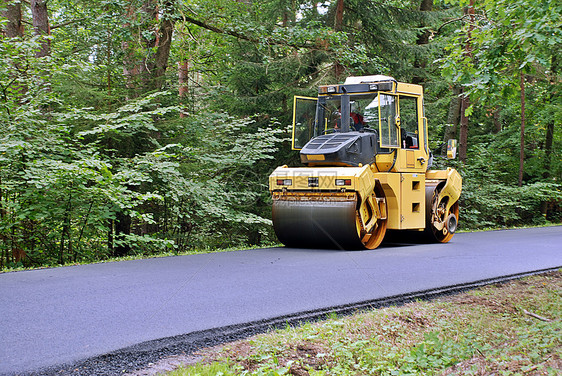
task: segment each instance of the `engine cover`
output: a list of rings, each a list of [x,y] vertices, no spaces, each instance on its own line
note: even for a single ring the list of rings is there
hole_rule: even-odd
[[[301,162],[308,165],[331,166],[356,166],[374,163],[378,145],[377,133],[372,132],[347,132],[343,133],[336,133],[318,136],[312,139],[304,146],[300,152]]]

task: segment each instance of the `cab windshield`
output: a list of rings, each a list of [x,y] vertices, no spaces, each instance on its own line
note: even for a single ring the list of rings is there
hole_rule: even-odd
[[[400,148],[399,135],[399,124],[397,114],[398,101],[396,96],[377,92],[372,93],[354,94],[322,95],[317,98],[301,97],[295,97],[295,105],[293,117],[293,149],[300,150],[310,139],[324,134],[336,132],[365,131],[377,133],[380,141],[380,147],[385,149],[381,152],[390,151],[386,148]],[[412,134],[416,134],[414,130]]]
[[[381,147],[398,147],[398,128],[396,125],[396,99],[394,96],[380,93],[369,93],[358,95],[344,95],[320,97],[318,102],[315,125],[316,130],[315,135],[332,132],[338,132],[346,129],[353,131],[370,130],[380,132]]]

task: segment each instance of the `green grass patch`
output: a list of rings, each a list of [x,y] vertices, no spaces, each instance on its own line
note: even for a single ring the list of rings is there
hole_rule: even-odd
[[[562,370],[562,272],[559,271],[483,288],[429,302],[415,302],[399,307],[392,307],[359,313],[346,317],[333,316],[325,321],[287,328],[199,352],[205,359],[194,366],[187,366],[168,374],[174,376],[241,375],[446,375],[560,375]]]

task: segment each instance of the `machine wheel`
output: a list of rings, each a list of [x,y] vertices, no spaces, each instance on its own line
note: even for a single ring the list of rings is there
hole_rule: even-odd
[[[458,201],[453,204],[448,211],[447,206],[449,197],[444,197],[439,204],[437,200],[443,186],[444,185],[438,182],[434,184],[426,183],[426,223],[427,223],[425,231],[426,235],[430,241],[435,242],[446,243],[450,241],[453,236],[457,226],[459,215],[459,206]]]
[[[363,227],[359,212],[356,215],[356,223],[358,236],[364,248],[372,250],[377,248],[381,243],[385,237],[387,225],[386,212],[386,199],[382,187],[378,184],[376,184],[374,192],[374,198],[373,203],[378,207],[371,209],[372,213],[370,214],[374,215],[378,212],[381,217],[375,219],[376,222],[368,233]]]

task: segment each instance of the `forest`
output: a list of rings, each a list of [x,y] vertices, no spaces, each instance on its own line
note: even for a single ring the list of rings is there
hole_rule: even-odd
[[[280,164],[299,165],[298,152],[292,151],[289,138],[293,95],[316,96],[318,85],[343,82],[347,76],[381,74],[424,86],[430,141],[437,167],[455,166],[463,177],[459,228],[466,230],[561,223],[562,219],[562,4],[559,0],[173,0],[1,0],[0,17],[0,268],[31,267],[94,261],[130,255],[152,255],[169,252],[269,245],[277,243],[271,224],[271,203],[266,177]],[[450,162],[443,156],[448,138],[459,140],[459,158]]]

